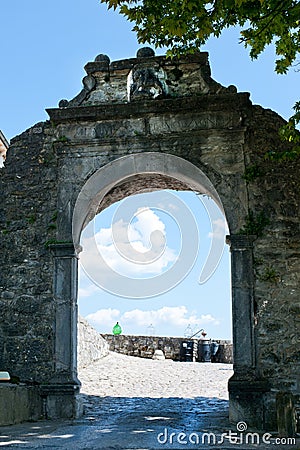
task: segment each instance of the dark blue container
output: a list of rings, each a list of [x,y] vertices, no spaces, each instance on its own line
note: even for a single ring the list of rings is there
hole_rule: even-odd
[[[201,362],[211,362],[211,341],[206,339],[200,339],[198,342],[198,360]]]
[[[180,348],[180,361],[191,362],[193,361],[193,341],[185,341],[187,342],[182,342]]]

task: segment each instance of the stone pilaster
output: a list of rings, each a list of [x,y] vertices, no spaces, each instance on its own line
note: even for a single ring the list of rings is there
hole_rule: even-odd
[[[256,346],[254,328],[254,291],[253,258],[253,242],[256,237],[248,235],[229,235],[226,239],[231,251],[232,302],[233,344],[234,374],[228,382],[230,404],[229,409],[229,417],[231,422],[236,423],[243,420],[247,425],[261,429],[264,425],[266,395],[269,390],[269,382],[257,378]]]
[[[80,406],[78,402],[78,395],[80,387],[80,383],[77,377],[77,319],[78,315],[77,306],[77,258],[73,243],[51,244],[50,249],[54,258],[54,290],[55,312],[55,349],[54,374],[49,384],[41,386],[41,394],[44,399],[44,413],[46,417],[50,419],[63,418],[72,418],[80,416]]]
[[[232,299],[233,344],[234,370],[236,374],[238,373],[241,377],[246,376],[246,378],[254,374],[256,364],[255,357],[254,327],[253,298],[253,289],[254,285],[253,278],[253,260],[252,249],[254,236],[244,235],[232,235],[227,237],[227,242],[230,246],[231,254]]]

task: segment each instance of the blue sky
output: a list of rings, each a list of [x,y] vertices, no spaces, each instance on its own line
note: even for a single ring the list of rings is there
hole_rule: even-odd
[[[118,320],[127,334],[148,334],[150,324],[154,327],[156,335],[176,335],[183,336],[188,327],[194,331],[204,328],[211,337],[230,338],[231,333],[230,281],[228,248],[224,242],[227,230],[225,221],[221,212],[212,200],[189,192],[162,191],[151,194],[143,194],[126,199],[111,206],[98,215],[90,232],[86,230],[82,236],[82,245],[86,254],[86,260],[82,257],[84,270],[80,271],[79,303],[81,312],[100,332],[111,332],[111,325]],[[154,258],[154,264],[129,264],[128,259],[135,261],[132,247],[144,253],[150,246],[150,234],[155,230],[163,233],[166,238],[166,244],[161,258]],[[133,203],[133,212],[144,208],[130,223],[129,236],[132,246],[126,254],[127,258],[120,258],[115,248],[123,249],[124,238],[118,239],[123,235],[121,221],[114,221],[114,215],[120,207],[131,208],[129,201]],[[100,253],[104,256],[106,264],[129,279],[129,294],[126,298],[119,296],[121,286],[109,278],[112,274],[103,267],[103,263],[89,248],[87,240],[95,234]],[[139,294],[140,290],[134,283],[141,278],[145,280],[153,280],[154,290],[158,293],[150,298],[144,298]],[[208,266],[207,276],[200,283],[200,276],[204,268],[208,257],[213,233],[218,249],[215,262],[220,261],[219,265],[213,263]],[[160,276],[172,268],[176,263],[180,269],[163,290]],[[188,269],[183,271],[181,245],[184,241],[187,251]],[[190,222],[184,221],[189,212],[197,230],[195,235]],[[111,237],[112,223],[116,226],[114,246]],[[158,208],[155,205],[152,196],[157,197]],[[106,291],[100,290],[99,286],[104,287]],[[186,206],[180,206],[182,201]],[[119,214],[122,219],[126,216]]]
[[[57,106],[61,98],[71,99],[81,90],[81,79],[85,76],[84,65],[100,53],[106,54],[113,60],[134,57],[139,46],[129,23],[115,12],[109,11],[95,0],[53,0],[49,2],[30,0],[23,2],[12,0],[1,4],[0,52],[1,56],[0,87],[1,91],[0,128],[9,140],[37,122],[48,119],[45,108]],[[147,333],[148,326],[153,322],[156,334],[182,335],[190,322],[192,329],[203,326],[212,338],[231,338],[229,254],[226,246],[218,269],[207,283],[199,286],[198,279],[211,239],[210,224],[204,207],[194,193],[179,194],[195,216],[200,234],[199,258],[189,276],[174,289],[161,296],[142,300],[123,299],[101,291],[82,273],[81,278],[79,309],[84,316],[89,316],[99,331],[109,333],[116,320],[120,320],[125,333]],[[224,85],[235,84],[240,92],[245,91],[251,92],[252,102],[274,110],[287,119],[292,112],[292,107],[298,96],[299,75],[292,69],[286,77],[274,74],[274,50],[271,46],[257,61],[251,62],[244,47],[238,43],[238,30],[227,30],[220,39],[211,39],[203,49],[209,51],[213,78]],[[165,223],[166,234],[169,240],[168,247],[175,255],[179,240],[170,220],[160,211],[151,211],[156,223]],[[95,226],[98,232],[110,229],[113,211],[119,206],[115,204],[98,216]],[[164,50],[157,50],[156,54],[163,54]],[[148,203],[145,196],[145,208]]]

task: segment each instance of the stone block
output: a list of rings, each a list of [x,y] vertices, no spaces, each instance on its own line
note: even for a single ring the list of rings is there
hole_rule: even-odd
[[[40,392],[44,402],[44,412],[45,418],[50,420],[65,419],[72,419],[79,418],[83,413],[83,404],[82,399],[79,395],[79,386],[74,385],[52,384],[47,385],[42,385],[40,388]]]
[[[0,383],[0,426],[11,425],[27,421],[38,420],[42,418],[42,402],[39,391],[39,388],[35,386],[17,385],[4,383]]]

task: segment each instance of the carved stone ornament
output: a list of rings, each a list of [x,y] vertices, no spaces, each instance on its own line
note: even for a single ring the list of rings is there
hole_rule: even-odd
[[[138,67],[140,68],[135,68],[130,72],[128,81],[129,99],[130,101],[140,99],[147,99],[152,98],[154,99],[164,97],[166,94],[166,86],[163,81],[164,73],[161,68],[159,71],[152,67]]]

